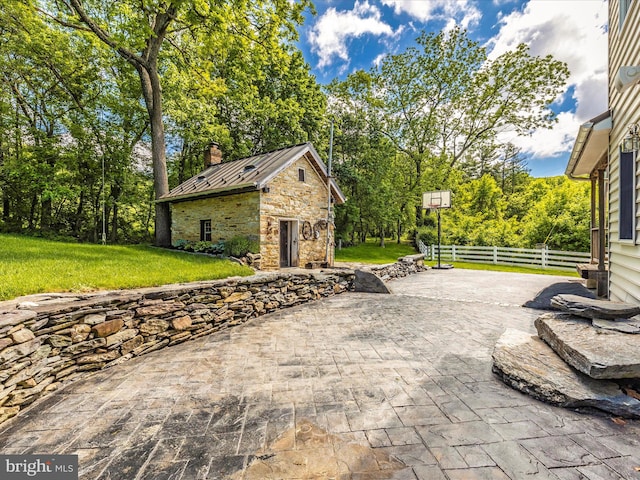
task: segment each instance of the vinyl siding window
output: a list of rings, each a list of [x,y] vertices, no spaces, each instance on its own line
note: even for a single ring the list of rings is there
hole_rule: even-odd
[[[205,220],[201,220],[200,223],[200,241],[205,241],[210,242],[212,239],[211,225],[211,221],[212,220],[209,219]]]
[[[619,201],[620,205],[619,210],[619,240],[634,240],[635,228],[635,153],[631,152],[626,153],[620,152],[620,188]]]

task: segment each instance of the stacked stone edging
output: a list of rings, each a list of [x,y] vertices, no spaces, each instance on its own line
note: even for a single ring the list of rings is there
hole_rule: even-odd
[[[0,303],[0,423],[14,416],[23,408],[42,396],[87,373],[116,365],[135,357],[240,324],[253,317],[303,303],[352,290],[355,275],[353,270],[332,269],[318,272],[262,273],[251,276],[138,289],[75,295],[65,294],[37,295]],[[375,268],[374,273],[390,279],[425,270],[422,255],[404,257],[396,264]]]
[[[408,275],[425,271],[431,268],[424,264],[424,254],[416,254],[400,257],[396,263],[370,267],[369,270],[370,271],[385,281],[396,278],[404,277]]]
[[[94,294],[69,296],[59,295],[53,301],[37,303],[32,302],[14,303],[14,309],[0,312],[0,423],[17,414],[20,409],[78,376],[114,365],[135,357],[240,324],[251,318],[280,309],[341,293],[351,289],[354,275],[352,271],[327,273],[263,273],[248,277]]]

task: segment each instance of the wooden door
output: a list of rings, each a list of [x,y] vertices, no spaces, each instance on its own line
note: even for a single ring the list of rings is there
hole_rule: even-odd
[[[298,221],[284,220],[280,220],[280,233],[279,237],[280,241],[280,261],[279,263],[281,268],[294,267],[298,266],[299,262],[299,252],[298,247],[299,243],[298,232]]]

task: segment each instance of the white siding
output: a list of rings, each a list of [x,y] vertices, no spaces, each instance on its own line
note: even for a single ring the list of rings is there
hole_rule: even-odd
[[[609,107],[612,112],[613,126],[610,137],[609,162],[609,191],[610,299],[640,303],[640,170],[636,162],[636,228],[635,241],[619,240],[619,146],[628,131],[627,127],[631,123],[640,123],[640,85],[635,86],[620,94],[614,87],[615,78],[620,66],[640,65],[640,0],[632,1],[623,25],[620,24],[619,0],[609,0]]]

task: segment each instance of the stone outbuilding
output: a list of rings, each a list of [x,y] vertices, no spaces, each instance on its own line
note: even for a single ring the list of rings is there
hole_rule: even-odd
[[[227,240],[236,236],[243,236],[259,241],[262,269],[270,270],[289,267],[327,264],[332,266],[334,257],[333,224],[328,207],[345,202],[345,197],[312,144],[307,143],[233,161],[223,161],[218,144],[212,143],[205,154],[205,170],[176,187],[158,201],[171,204],[172,243],[182,240],[215,242]]]

